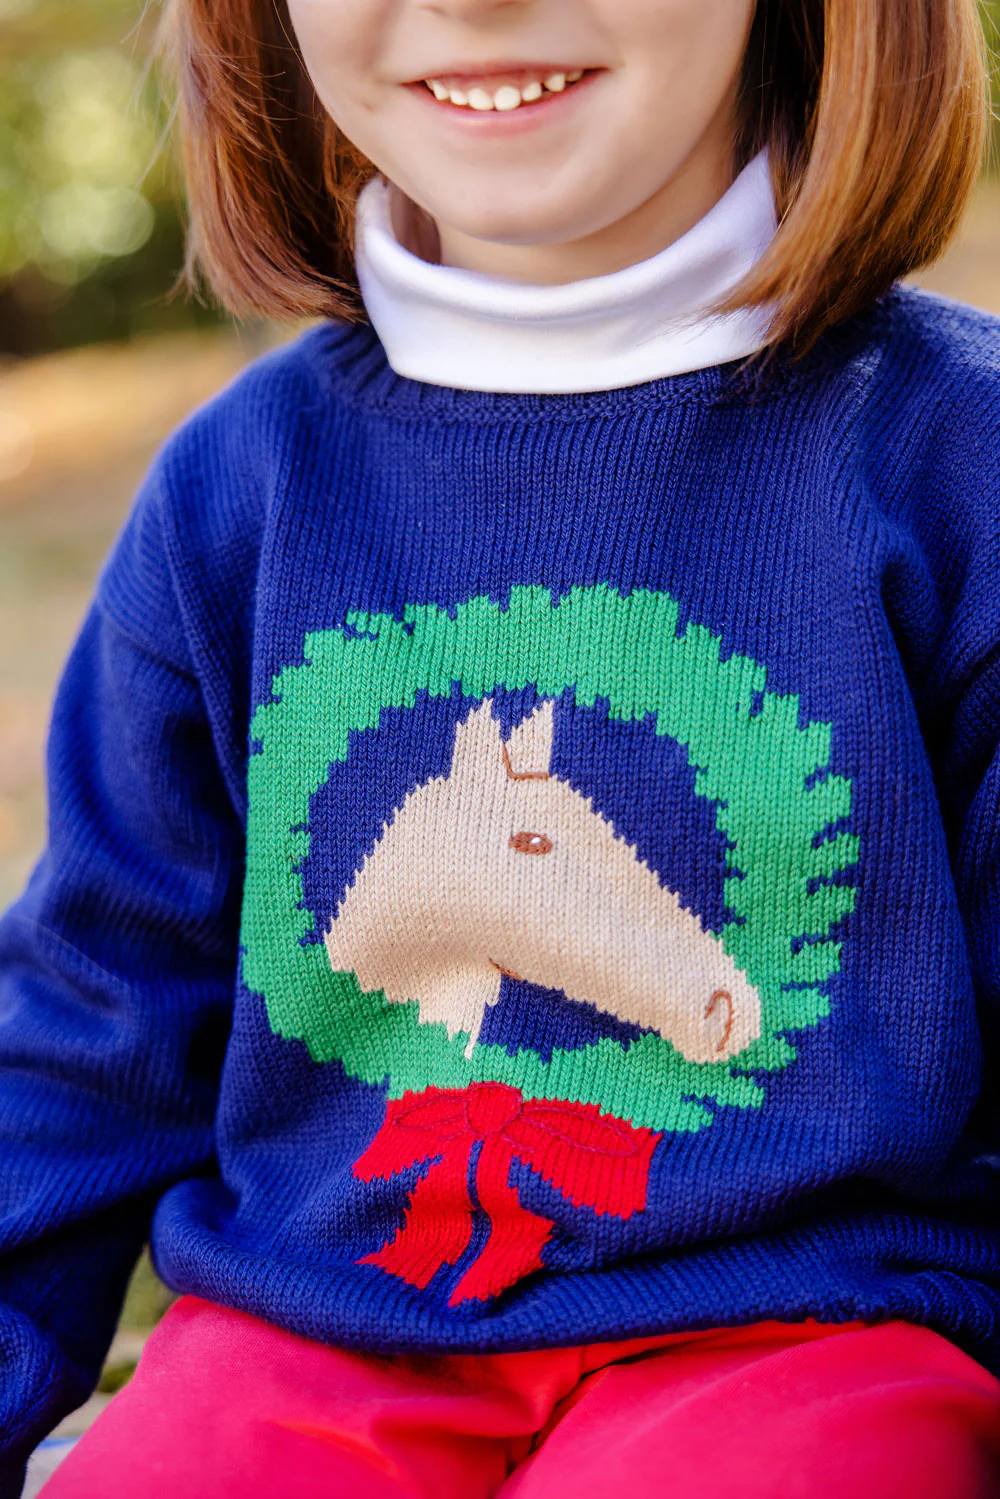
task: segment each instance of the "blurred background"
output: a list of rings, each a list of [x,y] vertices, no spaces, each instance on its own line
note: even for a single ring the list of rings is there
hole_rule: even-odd
[[[15,896],[30,868],[43,836],[42,752],[54,682],[89,596],[93,580],[155,446],[188,410],[233,377],[245,362],[284,334],[266,326],[236,328],[211,309],[172,291],[182,259],[183,210],[178,176],[164,143],[169,115],[148,62],[159,6],[144,11],[139,0],[0,0],[0,908]],[[917,279],[936,290],[1000,313],[1000,179],[988,168],[958,243],[939,266]],[[104,1382],[104,1398],[128,1375],[145,1329],[165,1305],[162,1293],[146,1263],[140,1269]],[[981,10],[990,45],[998,47],[1000,0],[986,0]],[[995,132],[993,163],[1000,159],[1000,132]]]

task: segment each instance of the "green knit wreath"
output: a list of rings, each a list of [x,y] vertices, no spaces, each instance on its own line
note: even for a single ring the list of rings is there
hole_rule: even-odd
[[[736,653],[721,660],[720,639],[696,624],[678,634],[679,607],[668,594],[639,588],[626,595],[600,584],[574,588],[556,601],[544,586],[514,586],[506,608],[481,594],[455,606],[406,605],[401,618],[352,610],[343,627],[306,636],[303,665],[287,667],[274,678],[273,699],[255,713],[251,730],[261,749],[249,759],[249,822],[242,934],[244,983],[264,999],[272,1031],[304,1042],[316,1063],[339,1060],[351,1076],[388,1088],[391,1097],[433,1086],[454,1089],[478,1080],[510,1083],[526,1096],[582,1102],[656,1130],[695,1131],[712,1122],[711,1102],[747,1108],[762,1104],[759,1072],[780,1070],[796,1058],[788,1033],[815,1026],[829,1011],[823,984],[839,970],[840,946],[831,931],[855,907],[856,889],[836,878],[858,860],[858,839],[842,829],[851,809],[852,782],[829,772],[831,725],[800,722],[799,698],[765,691],[765,668]],[[444,1025],[419,1022],[417,1004],[389,1004],[381,991],[364,992],[353,973],[334,973],[303,897],[301,870],[310,850],[310,800],[347,753],[350,730],[377,729],[382,708],[414,706],[418,692],[449,698],[457,681],[463,694],[480,700],[498,686],[517,691],[530,684],[545,698],[571,689],[580,706],[606,698],[611,719],[631,720],[653,715],[655,731],[686,747],[697,794],[715,803],[717,827],[728,841],[725,905],[735,914],[720,932],[723,947],[760,992],[763,1033],[734,1060],[692,1063],[657,1034],[555,1050],[549,1062],[527,1049],[510,1056],[503,1046],[480,1043],[466,1060],[462,1034],[449,1041]]]

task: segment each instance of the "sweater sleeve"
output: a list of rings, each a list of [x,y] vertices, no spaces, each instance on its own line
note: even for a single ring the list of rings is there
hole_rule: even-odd
[[[21,897],[0,922],[0,1499],[19,1495],[27,1455],[48,1430],[86,1398],[96,1381],[156,1200],[173,1182],[213,1168],[213,1124],[237,958],[243,836],[185,635],[164,538],[159,483],[155,467],[106,566],[57,691],[48,746],[49,835],[46,849]]]
[[[965,923],[984,1046],[985,1076],[977,1118],[977,1133],[985,1148],[982,1163],[1000,1167],[1000,649],[984,663],[963,696],[954,721],[945,782],[953,814],[955,879]]]

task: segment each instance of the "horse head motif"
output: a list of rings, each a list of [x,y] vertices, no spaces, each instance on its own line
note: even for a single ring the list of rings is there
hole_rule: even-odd
[[[457,726],[450,770],[410,792],[382,833],[341,900],[324,940],[334,970],[353,970],[365,990],[382,990],[390,1003],[417,1002],[421,1021],[445,1023],[449,1035],[468,1033],[467,1057],[473,1054],[487,1008],[499,999],[503,974],[548,988],[666,1037],[689,1061],[708,1062],[733,1058],[761,1033],[759,993],[721,945],[585,796],[552,772],[553,702],[545,699],[504,741],[487,697]]]

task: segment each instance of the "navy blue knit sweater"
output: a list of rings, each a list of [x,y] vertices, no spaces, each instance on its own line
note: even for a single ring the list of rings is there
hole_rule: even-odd
[[[1000,1368],[1000,1146],[996,1086],[1000,1012],[1000,325],[983,314],[900,290],[794,365],[751,378],[732,365],[604,394],[538,397],[464,393],[398,379],[370,329],[326,325],[260,362],[174,436],[156,461],[103,575],[58,692],[50,743],[51,841],[25,893],[0,925],[0,1425],[7,1455],[0,1493],[16,1493],[25,1452],[94,1382],[133,1262],[146,1235],[165,1281],[318,1339],[380,1350],[510,1350],[773,1318],[907,1318],[931,1325]]]

